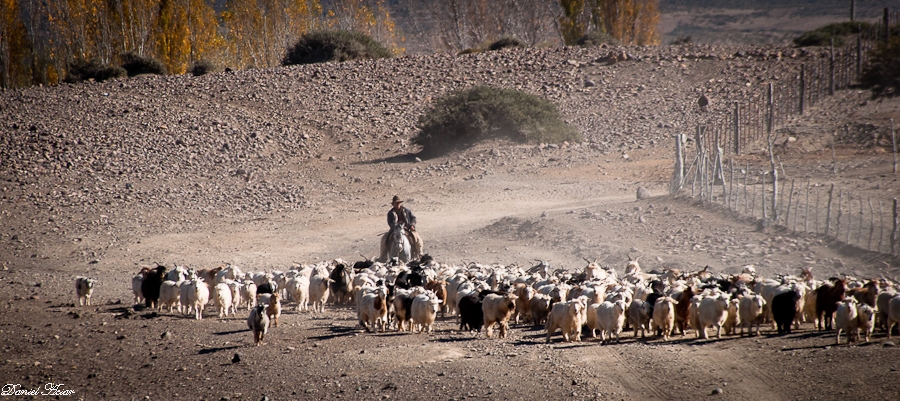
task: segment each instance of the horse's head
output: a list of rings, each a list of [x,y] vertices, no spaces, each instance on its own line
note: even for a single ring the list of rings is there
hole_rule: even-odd
[[[410,258],[409,251],[410,253],[410,243],[402,226],[398,224],[391,229],[390,235],[389,256],[394,257],[400,257],[401,261],[408,262]]]

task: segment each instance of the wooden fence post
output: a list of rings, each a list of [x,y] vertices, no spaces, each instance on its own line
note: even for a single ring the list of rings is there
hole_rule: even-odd
[[[727,201],[727,206],[730,210],[734,204],[734,161],[733,156],[730,160],[730,177],[728,194]]]
[[[820,191],[818,187],[817,188],[816,193],[816,197],[815,228],[815,233],[819,233],[818,228],[819,230],[819,213],[820,209],[818,206],[820,203]]]
[[[799,112],[802,116],[805,112],[805,65],[801,64],[799,83]]]
[[[740,107],[738,102],[735,102],[734,107],[734,153],[739,156],[741,152],[741,143],[740,120]]]
[[[862,242],[861,238],[863,225],[864,213],[864,206],[861,198],[862,197],[858,198],[858,199],[860,207],[859,212],[857,236],[857,243],[861,246],[862,246]]]
[[[860,77],[861,73],[862,57],[862,52],[861,25],[858,25],[857,41],[856,52],[856,81],[859,82]]]
[[[851,244],[852,226],[852,214],[853,216],[852,207],[852,193],[848,190],[848,210],[847,214],[848,218],[847,227],[847,244]]]
[[[682,134],[675,134],[676,158],[671,185],[670,186],[670,194],[674,195],[682,189],[684,178],[684,157],[682,139]]]
[[[834,43],[834,39],[832,38],[830,42],[830,50],[829,67],[830,71],[829,88],[829,95],[832,96],[835,94],[835,66]]]
[[[832,173],[835,174],[837,173],[836,168],[836,156],[835,147],[836,135],[834,132],[832,135],[831,147],[833,163],[832,166]]]
[[[897,155],[898,151],[897,147],[897,143],[895,135],[894,123],[893,118],[890,119],[891,129],[891,135],[893,155],[893,173],[896,174],[897,172]]]
[[[893,227],[891,235],[891,255],[896,255],[897,254],[896,250],[897,246],[898,231],[900,227],[897,226],[900,225],[900,220],[898,220],[898,199],[894,197],[893,202]]]
[[[799,210],[801,202],[800,201],[800,192],[799,194],[800,189],[798,189],[797,198],[797,202],[796,202],[794,207],[794,211],[792,215],[794,217],[793,226],[793,230],[797,232],[797,227],[799,215]],[[792,183],[792,188],[793,186],[793,181]]]
[[[705,191],[705,184],[704,180],[705,172],[704,168],[705,160],[705,151],[703,141],[702,130],[702,126],[698,124],[696,130],[696,136],[695,138],[699,157],[697,165],[697,174],[694,178],[699,178],[700,194],[701,199],[705,198],[704,197]]]
[[[835,227],[835,233],[834,237],[839,240],[841,222],[841,218],[843,214],[842,208],[843,190],[839,188],[839,195],[838,200],[839,202],[837,208],[837,215]]]
[[[717,170],[721,176],[721,180],[723,198],[722,203],[727,206],[727,201],[728,193],[727,189],[728,187],[725,181],[724,176],[724,164],[722,160],[723,158],[723,148],[717,148],[718,152],[717,157]]]
[[[749,199],[748,192],[748,179],[750,168],[749,162],[747,162],[746,167],[744,174],[744,215],[748,214]]]
[[[795,180],[793,179],[792,178],[791,183],[789,198],[789,201],[786,213],[785,214],[785,227],[789,227],[790,220],[791,214],[791,208],[793,204],[793,195]]]
[[[762,214],[762,219],[764,220],[768,220],[768,215],[767,210],[765,190],[766,179],[766,172],[763,172],[761,180],[762,180],[761,188]]]
[[[881,230],[880,228],[880,233],[878,246],[878,250],[880,253],[883,248],[884,230],[885,226],[884,223],[884,219],[883,204],[881,200],[879,200],[879,208],[880,224]]]
[[[770,82],[768,86],[767,107],[767,123],[766,128],[767,134],[771,134],[774,128],[773,124],[774,122],[774,109],[773,88],[773,84]]]
[[[870,226],[868,242],[867,248],[871,250],[872,248],[872,242],[874,234],[874,226],[875,218],[874,208],[872,203],[871,198],[868,198],[868,204],[869,206],[871,219],[870,220]]]
[[[832,184],[828,192],[827,211],[826,217],[825,230],[824,234],[827,235],[829,234],[831,227],[831,218],[832,210],[833,194],[834,184]]]
[[[767,136],[767,144],[771,170],[773,177],[773,182],[772,211],[773,216],[772,221],[773,223],[777,223],[779,219],[778,206],[779,195],[778,184],[778,178],[777,167],[775,163],[773,146],[774,148],[774,141],[771,130]],[[771,95],[772,86],[771,82],[769,87]]]
[[[808,218],[809,216],[809,203],[810,183],[810,179],[808,179],[807,187],[806,192],[806,203],[805,201],[806,207],[805,212],[804,227],[804,231],[808,232],[809,230]]]

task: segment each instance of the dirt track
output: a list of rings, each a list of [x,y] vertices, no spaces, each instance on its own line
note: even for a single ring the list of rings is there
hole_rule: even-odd
[[[708,264],[715,273],[737,273],[743,264],[756,264],[761,274],[796,273],[800,266],[813,265],[819,278],[846,272],[861,278],[898,275],[897,261],[881,255],[840,253],[840,245],[826,238],[794,235],[783,230],[755,231],[754,221],[664,195],[671,172],[667,143],[632,148],[626,161],[617,151],[596,151],[587,146],[539,151],[533,147],[491,142],[460,154],[419,162],[403,156],[368,162],[327,162],[329,154],[346,157],[344,133],[320,142],[308,169],[276,165],[247,180],[224,173],[200,182],[206,187],[304,187],[301,207],[259,211],[241,201],[218,201],[219,191],[198,208],[178,207],[181,197],[205,199],[202,191],[190,192],[198,180],[173,174],[159,180],[132,178],[144,203],[115,198],[110,202],[41,206],[51,187],[70,185],[47,174],[30,181],[12,169],[5,169],[3,217],[0,331],[3,342],[0,379],[32,390],[53,382],[76,392],[60,399],[337,399],[598,399],[695,400],[710,397],[724,399],[837,399],[863,392],[868,399],[895,400],[900,396],[900,353],[878,332],[871,344],[834,347],[833,333],[818,333],[808,324],[792,335],[774,336],[768,328],[761,337],[696,340],[694,331],[668,342],[624,336],[621,344],[602,345],[590,338],[581,343],[545,342],[545,331],[517,325],[505,341],[458,333],[455,317],[440,318],[434,334],[362,333],[351,308],[330,306],[324,314],[296,313],[292,304],[261,347],[254,347],[245,323],[246,311],[233,318],[215,319],[210,310],[201,322],[165,313],[124,316],[131,303],[130,278],[144,264],[176,262],[196,267],[212,267],[224,261],[252,270],[286,269],[293,262],[309,263],[339,257],[351,261],[375,255],[390,195],[401,194],[417,215],[426,250],[440,262],[460,265],[467,261],[529,265],[536,259],[547,260],[555,268],[582,269],[585,258],[597,259],[622,273],[628,252],[641,254],[645,269],[677,268],[694,271]],[[838,156],[847,168],[835,179],[852,186],[861,175],[881,181],[874,191],[895,197],[900,186],[890,174],[888,153],[847,143]],[[74,307],[73,277],[80,274],[100,278],[92,307]],[[861,107],[860,115],[880,125],[886,115],[899,119],[896,101]],[[795,174],[821,175],[822,153],[798,153]],[[112,179],[79,179],[75,183],[100,190]],[[638,185],[648,186],[655,198],[635,201]],[[843,109],[823,109],[831,115],[807,118],[832,123]],[[367,146],[391,147],[394,137],[381,137]],[[49,126],[62,120],[31,115],[31,119]],[[800,136],[800,143],[815,144],[815,135]],[[152,190],[171,189],[171,198]],[[111,90],[86,86],[86,92]],[[19,101],[7,93],[6,103]]]

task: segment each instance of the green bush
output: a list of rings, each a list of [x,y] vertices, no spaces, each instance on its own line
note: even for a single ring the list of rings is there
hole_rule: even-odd
[[[889,43],[886,44],[882,41],[878,42],[876,49],[872,52],[869,61],[862,74],[860,82],[863,87],[871,88],[873,93],[873,97],[878,97],[882,96],[889,97],[897,96],[900,92],[900,37],[892,37]]]
[[[847,22],[829,24],[811,31],[805,32],[793,40],[794,44],[799,47],[818,46],[830,46],[832,37],[836,47],[844,46],[847,42],[848,36],[857,34],[860,30],[867,30],[872,29],[872,25],[866,22],[852,21],[845,21]]]
[[[359,59],[366,59],[389,58],[392,54],[390,50],[364,33],[352,31],[318,31],[304,34],[292,48],[288,49],[282,61],[283,66],[299,64],[308,64],[335,61],[341,62]]]
[[[594,46],[598,46],[604,44],[615,46],[620,45],[620,42],[614,37],[605,32],[599,31],[593,31],[587,33],[576,41],[577,45],[585,47]]]
[[[441,98],[419,118],[418,124],[420,131],[412,142],[422,147],[422,156],[427,157],[437,156],[453,150],[468,147],[482,140],[494,138],[507,138],[517,142],[548,143],[557,143],[565,141],[582,142],[581,134],[562,120],[555,105],[546,99],[520,91],[483,86],[478,86],[467,89],[456,91]]]
[[[188,72],[194,76],[200,76],[204,75],[218,71],[217,66],[212,61],[208,60],[198,60],[191,66]]]
[[[85,81],[91,79],[98,82],[102,82],[109,79],[123,77],[127,75],[126,71],[120,67],[102,64],[95,60],[78,60],[68,63],[67,67],[66,76],[63,82],[74,83]]]
[[[508,48],[523,48],[527,47],[527,44],[521,40],[513,37],[505,37],[489,44],[488,50],[494,51],[503,49]]]
[[[125,69],[129,77],[132,77],[143,74],[148,74],[163,75],[167,73],[165,66],[159,61],[150,57],[143,57],[132,52],[128,52],[121,55],[122,63],[121,67]]]

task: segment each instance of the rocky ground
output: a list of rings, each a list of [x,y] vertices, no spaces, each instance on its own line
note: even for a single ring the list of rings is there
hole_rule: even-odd
[[[898,349],[879,332],[871,344],[833,346],[833,333],[819,333],[809,325],[791,335],[696,340],[693,332],[669,342],[625,336],[621,344],[602,346],[596,341],[546,344],[543,331],[517,325],[505,341],[458,333],[455,317],[440,318],[435,334],[366,334],[357,329],[354,310],[332,306],[322,315],[288,311],[262,347],[252,347],[243,311],[236,317],[195,321],[169,314],[131,313],[130,278],[144,265],[175,262],[199,268],[234,262],[247,270],[272,270],[339,257],[352,261],[375,255],[390,197],[398,193],[416,213],[427,252],[443,263],[477,262],[530,265],[538,258],[560,268],[581,269],[589,257],[623,270],[627,253],[641,254],[645,269],[677,268],[732,273],[751,263],[766,277],[813,265],[819,278],[843,273],[861,277],[900,277],[900,261],[888,255],[851,250],[833,239],[775,228],[757,232],[754,219],[666,195],[673,164],[671,136],[755,93],[769,80],[783,79],[822,52],[789,48],[688,46],[641,48],[573,48],[493,52],[462,56],[411,56],[388,60],[243,71],[203,76],[146,77],[108,82],[0,92],[0,280],[6,289],[0,297],[1,378],[26,390],[56,382],[79,399],[471,399],[629,399],[694,400],[708,396],[726,399],[833,399],[864,391],[871,399],[895,399],[900,395]],[[789,176],[840,185],[888,202],[900,188],[890,164],[889,118],[900,121],[900,101],[868,99],[866,92],[850,90],[822,102],[806,116],[789,121],[780,132],[798,139],[779,154]],[[477,83],[515,88],[548,97],[585,136],[585,142],[548,147],[495,141],[436,159],[415,160],[415,121],[435,97]],[[74,307],[73,280],[79,274],[100,279],[92,307]],[[837,173],[833,173],[829,135],[838,132]],[[765,166],[760,143],[742,161]],[[630,59],[610,65],[600,59],[622,50]],[[653,199],[634,200],[637,186],[649,188]],[[713,101],[706,112],[695,105],[701,92]]]

